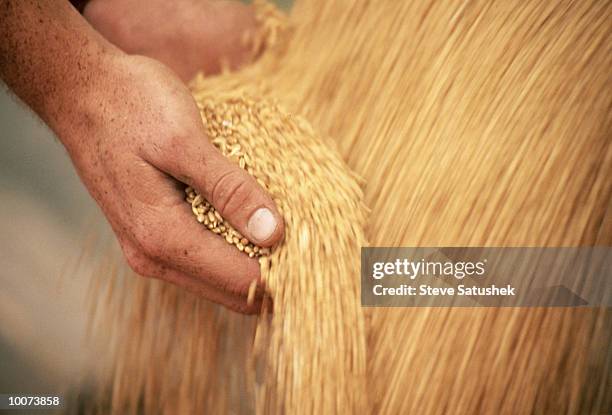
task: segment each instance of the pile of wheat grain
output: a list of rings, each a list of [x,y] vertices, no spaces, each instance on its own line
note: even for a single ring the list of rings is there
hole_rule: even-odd
[[[367,240],[378,246],[542,246],[605,245],[612,244],[612,23],[612,5],[601,0],[565,1],[448,2],[387,0],[372,2],[300,0],[292,11],[293,30],[286,43],[265,53],[257,63],[239,73],[194,81],[194,95],[204,110],[265,108],[238,134],[257,174],[261,174],[287,220],[286,242],[272,253],[262,270],[274,303],[274,313],[257,319],[234,315],[164,284],[144,280],[115,278],[115,284],[133,285],[105,308],[117,362],[111,383],[114,408],[143,407],[145,413],[251,413],[384,413],[605,413],[612,405],[610,392],[612,317],[608,309],[360,309],[358,291],[359,246]],[[365,204],[371,208],[366,220],[357,183],[350,168],[366,179]]]

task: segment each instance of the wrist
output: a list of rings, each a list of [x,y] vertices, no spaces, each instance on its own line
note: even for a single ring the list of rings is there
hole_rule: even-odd
[[[45,120],[69,152],[77,151],[88,138],[99,123],[100,113],[108,108],[105,102],[108,88],[119,79],[121,62],[127,57],[124,53],[113,47],[105,47],[100,44],[83,53],[83,57],[78,61],[74,73],[69,75],[70,79],[57,89],[57,93],[52,101],[43,112]]]

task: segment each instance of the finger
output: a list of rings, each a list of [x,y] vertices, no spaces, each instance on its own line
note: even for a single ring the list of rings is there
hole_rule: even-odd
[[[240,296],[227,293],[207,284],[203,281],[199,280],[175,270],[170,270],[165,272],[161,279],[185,289],[194,294],[215,303],[226,307],[231,310],[245,314],[256,314],[261,311],[263,302],[263,291],[257,290],[250,302],[248,294]]]
[[[182,288],[183,288],[196,295],[240,313],[247,314],[256,314],[260,312],[264,300],[263,291],[260,286],[252,295],[252,299],[249,299],[250,292],[243,295],[233,294],[218,289],[202,280],[170,268],[164,265],[151,263],[145,276],[163,280]]]
[[[191,210],[191,206],[183,200],[183,191],[176,188],[177,182],[162,172],[147,163],[138,171],[139,185],[131,185],[128,192],[132,205],[125,206],[122,212],[134,211],[139,212],[123,219],[122,223],[128,223],[129,227],[119,227],[115,230],[120,238],[125,255],[132,268],[142,275],[149,271],[148,267],[150,263],[161,264],[170,269],[175,269],[209,284],[222,291],[235,295],[242,296],[246,295],[252,282],[260,277],[259,263],[198,223]]]
[[[183,140],[179,145],[173,146],[171,153],[167,152],[155,154],[150,157],[150,162],[177,179],[193,187],[207,199],[233,227],[252,242],[260,246],[267,247],[274,245],[282,238],[284,231],[284,224],[274,202],[264,189],[245,171],[232,163],[224,156],[204,137],[202,131],[202,136]]]
[[[204,281],[220,290],[234,295],[243,296],[247,295],[252,282],[260,279],[260,268],[258,260],[249,257],[234,246],[227,243],[225,239],[211,232],[196,221],[189,205],[182,200],[178,200],[177,205],[167,206],[140,219],[141,223],[140,228],[150,231],[141,231],[137,243],[145,256],[152,261]]]

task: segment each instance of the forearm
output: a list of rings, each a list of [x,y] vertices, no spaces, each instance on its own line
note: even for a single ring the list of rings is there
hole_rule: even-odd
[[[109,56],[120,52],[94,31],[70,4],[67,0],[0,0],[0,76],[4,82],[54,130],[62,138],[61,129],[67,124],[79,121],[79,99],[95,87],[96,81],[106,70],[106,63]]]

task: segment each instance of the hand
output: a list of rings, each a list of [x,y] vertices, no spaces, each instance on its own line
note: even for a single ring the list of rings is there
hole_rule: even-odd
[[[170,67],[185,81],[190,80],[199,69],[207,74],[218,73],[224,60],[234,69],[250,59],[250,51],[243,39],[244,32],[254,30],[255,24],[253,8],[238,1],[184,0],[169,1],[164,0],[91,0],[84,9],[84,16],[95,29],[111,42],[127,53],[142,55],[156,59]]]
[[[241,312],[257,313],[261,301],[260,297],[248,308],[246,299],[250,283],[259,277],[259,264],[199,224],[191,213],[191,206],[184,201],[184,183],[196,188],[241,233],[260,246],[271,246],[283,236],[283,222],[272,200],[250,175],[232,164],[213,147],[206,137],[199,113],[194,101],[180,80],[164,66],[151,59],[120,54],[104,58],[94,87],[80,93],[77,116],[64,117],[54,127],[64,142],[83,181],[104,212],[117,236],[129,264],[138,274],[159,278],[184,287],[214,301]],[[251,215],[259,211],[259,220],[250,221]]]

